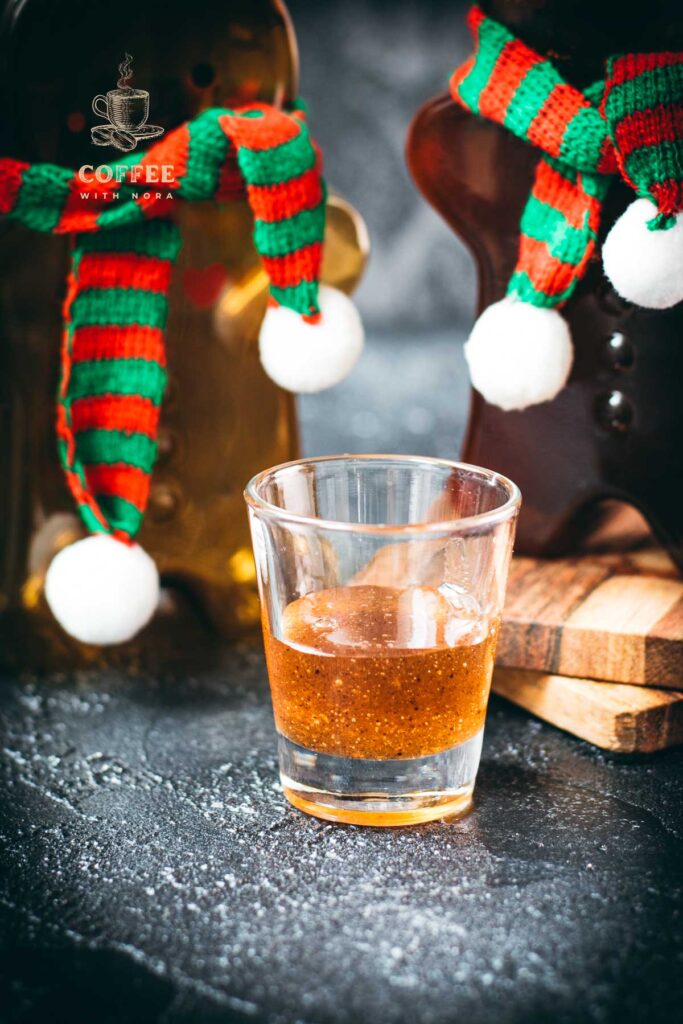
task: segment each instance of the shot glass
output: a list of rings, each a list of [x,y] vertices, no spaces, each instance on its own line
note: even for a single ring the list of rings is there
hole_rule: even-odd
[[[261,599],[264,642],[278,738],[280,776],[285,796],[296,808],[324,819],[377,826],[412,824],[464,813],[470,808],[482,746],[483,730],[520,495],[515,483],[490,470],[443,460],[407,456],[353,455],[300,460],[267,470],[252,478],[246,492]]]

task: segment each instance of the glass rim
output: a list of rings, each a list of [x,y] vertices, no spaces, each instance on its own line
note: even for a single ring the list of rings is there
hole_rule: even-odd
[[[447,532],[462,532],[496,524],[512,518],[518,512],[521,502],[521,491],[513,481],[498,472],[473,464],[434,457],[414,455],[347,453],[338,455],[306,457],[279,464],[259,472],[250,479],[243,492],[246,503],[256,514],[286,522],[320,529],[381,535],[440,534]],[[258,487],[267,478],[281,471],[296,467],[329,462],[353,462],[372,462],[423,463],[430,466],[453,470],[461,470],[483,475],[489,483],[499,483],[507,492],[507,499],[498,507],[487,511],[453,519],[394,524],[382,523],[358,523],[317,517],[291,511],[269,502],[258,493]]]

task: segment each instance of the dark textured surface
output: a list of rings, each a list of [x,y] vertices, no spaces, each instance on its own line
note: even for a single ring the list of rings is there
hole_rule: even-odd
[[[265,1021],[275,1024],[436,1024],[440,1022],[628,1022],[676,1020],[683,994],[680,853],[683,754],[674,752],[639,763],[619,763],[495,700],[490,711],[475,811],[465,820],[386,832],[325,824],[286,807],[277,785],[274,732],[261,655],[247,647],[226,655],[223,667],[156,681],[118,676],[46,681],[1,681],[2,765],[0,1018],[4,1022],[126,1022]]]

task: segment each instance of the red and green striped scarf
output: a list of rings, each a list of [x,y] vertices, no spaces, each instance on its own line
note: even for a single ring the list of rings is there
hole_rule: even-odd
[[[516,267],[507,287],[507,295],[538,307],[559,307],[569,299],[595,248],[604,196],[617,173],[641,197],[650,198],[659,211],[648,225],[651,230],[666,230],[683,207],[683,53],[630,54],[609,59],[605,80],[582,91],[566,83],[552,64],[475,6],[467,17],[475,42],[475,52],[451,77],[451,93],[456,102],[476,114],[499,123],[543,152],[520,224],[520,241]]]
[[[135,184],[132,171],[119,183],[85,185],[73,171],[48,164],[29,165],[12,159],[0,159],[0,213],[38,231],[73,234],[72,259],[65,304],[57,425],[60,458],[70,489],[88,530],[129,541],[138,533],[147,504],[150,476],[156,459],[158,418],[167,380],[164,340],[170,274],[180,247],[179,230],[169,216],[176,200],[229,202],[246,194],[255,219],[254,241],[270,281],[270,300],[314,321],[319,314],[318,287],[325,222],[325,188],[319,155],[300,109],[289,113],[256,103],[238,110],[213,109],[171,132],[141,158],[131,156],[111,166],[173,166],[173,180],[154,187]]]

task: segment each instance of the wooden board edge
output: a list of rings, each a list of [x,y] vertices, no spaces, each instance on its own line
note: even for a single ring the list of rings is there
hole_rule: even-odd
[[[651,689],[640,686],[600,682],[593,680],[549,674],[527,670],[497,667],[494,672],[492,687],[493,692],[524,708],[543,720],[603,749],[618,753],[651,753],[683,743],[683,692]]]

